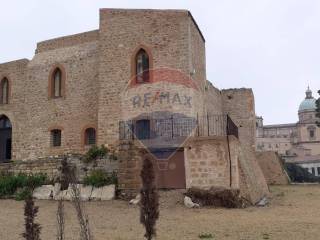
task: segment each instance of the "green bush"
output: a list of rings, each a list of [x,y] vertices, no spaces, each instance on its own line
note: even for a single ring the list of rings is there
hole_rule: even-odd
[[[115,172],[109,174],[101,170],[95,170],[91,172],[90,175],[84,178],[84,185],[87,185],[95,187],[100,187],[108,185],[113,184],[117,185],[117,176]]]
[[[24,188],[17,190],[16,194],[15,195],[15,200],[20,201],[24,200],[32,196],[32,192],[30,188],[28,187],[24,187]]]
[[[98,158],[102,158],[108,155],[108,150],[103,144],[101,147],[95,146],[91,147],[85,155],[84,161],[88,163],[97,160]]]
[[[47,179],[47,176],[43,174],[33,174],[35,175],[20,174],[16,175],[9,173],[5,174],[0,174],[0,198],[12,196],[16,192],[18,188],[27,188],[27,187],[32,189],[42,185],[46,183]]]

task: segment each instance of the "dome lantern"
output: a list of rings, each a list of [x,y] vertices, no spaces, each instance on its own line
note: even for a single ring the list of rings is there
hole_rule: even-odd
[[[299,107],[299,112],[308,111],[314,111],[316,108],[316,99],[313,97],[312,92],[308,86],[308,88],[306,92],[306,97],[302,102]]]

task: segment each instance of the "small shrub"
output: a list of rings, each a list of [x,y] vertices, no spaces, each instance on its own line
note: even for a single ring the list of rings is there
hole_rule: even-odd
[[[199,239],[214,239],[214,236],[210,233],[201,233],[203,234],[199,234]]]
[[[294,163],[285,163],[285,167],[287,174],[288,172],[289,177],[292,182],[297,182],[301,183],[306,182],[320,182],[320,177],[314,175],[308,172],[308,170]]]
[[[84,178],[84,184],[87,185],[95,187],[100,187],[108,185],[113,184],[117,185],[118,181],[117,180],[117,176],[115,172],[109,174],[104,171],[100,170],[95,170],[91,172],[90,175]]]
[[[28,187],[24,187],[26,188],[23,188],[17,191],[15,195],[15,200],[18,201],[26,200],[28,198],[32,197],[32,192],[30,188]]]
[[[23,184],[25,188],[26,187],[31,187],[29,188],[33,189],[37,187],[41,186],[47,183],[47,175],[43,174],[39,173],[41,174],[29,175],[27,175],[25,184]]]
[[[11,174],[2,174],[0,177],[0,197],[10,196],[13,195],[18,187],[18,181],[16,177],[15,177]]]
[[[84,157],[84,161],[87,163],[91,163],[89,162],[95,161],[100,158],[106,157],[108,153],[108,149],[103,145],[101,145],[101,148],[95,145],[91,147],[85,155]]]
[[[16,192],[18,188],[24,188],[28,187],[32,189],[33,189],[46,183],[47,179],[47,176],[43,174],[36,174],[32,175],[22,174],[15,175],[10,173],[5,173],[7,174],[1,174],[0,177],[0,198],[12,196]]]

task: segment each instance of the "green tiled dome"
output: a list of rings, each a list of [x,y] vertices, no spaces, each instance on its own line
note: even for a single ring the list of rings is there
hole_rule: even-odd
[[[316,108],[316,99],[312,98],[314,99],[306,99],[300,104],[299,111],[315,110]]]
[[[316,108],[316,100],[312,95],[312,91],[308,88],[306,92],[306,97],[304,101],[300,104],[299,108],[299,112],[302,111],[306,111],[315,110]]]

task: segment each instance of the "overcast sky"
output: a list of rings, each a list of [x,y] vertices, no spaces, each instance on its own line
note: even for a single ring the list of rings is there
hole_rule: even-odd
[[[234,88],[245,87],[253,89],[256,101],[256,113],[263,116],[266,124],[296,122],[298,106],[305,96],[304,92],[309,84],[317,97],[315,89],[320,89],[320,0],[179,0],[164,0],[158,1],[132,0],[11,0],[1,2],[0,27],[0,63],[23,58],[32,59],[37,42],[48,39],[95,29],[99,27],[99,8],[149,8],[172,9],[187,9],[191,11],[206,39],[207,59],[207,77],[217,88]]]

